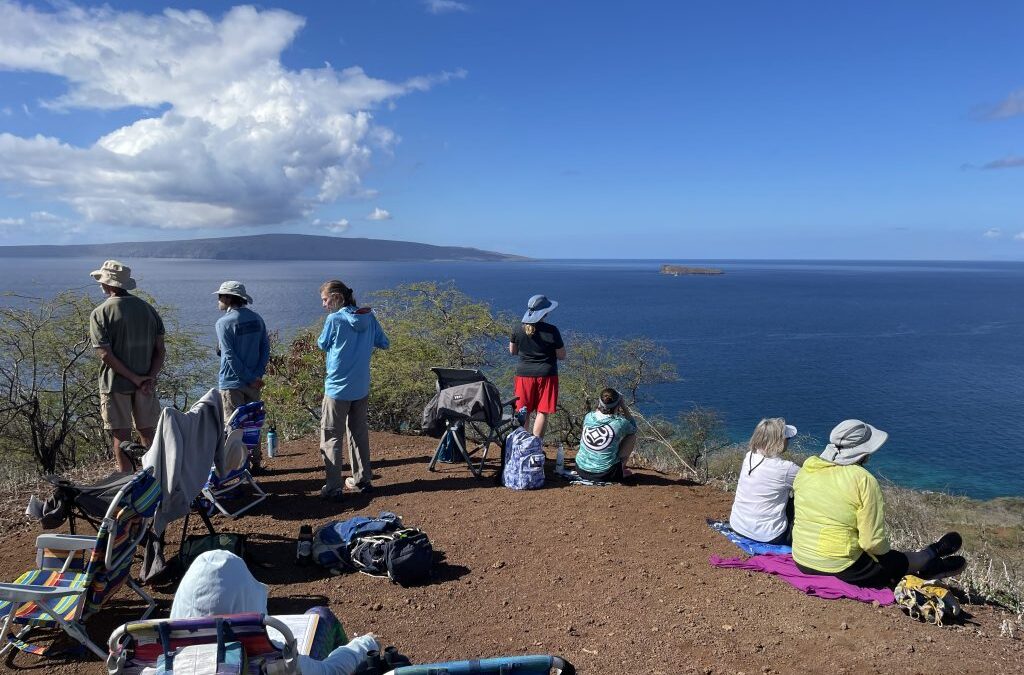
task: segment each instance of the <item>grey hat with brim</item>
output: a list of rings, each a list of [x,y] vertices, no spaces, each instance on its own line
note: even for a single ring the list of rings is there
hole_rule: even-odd
[[[533,324],[542,321],[544,317],[557,307],[558,303],[549,299],[543,295],[536,295],[531,297],[528,303],[528,311],[523,315],[522,323],[527,324]]]
[[[247,294],[246,289],[243,283],[236,281],[224,281],[217,291],[212,294],[217,295],[230,295],[238,297],[242,299],[248,304],[253,304],[253,298]]]
[[[856,419],[849,419],[839,423],[830,433],[830,442],[819,456],[824,460],[837,465],[851,465],[856,464],[875,452],[885,443],[888,437],[888,433]]]
[[[136,282],[131,276],[131,268],[116,260],[106,260],[99,269],[89,273],[99,283],[106,285],[121,288],[125,290],[132,290],[136,288]]]

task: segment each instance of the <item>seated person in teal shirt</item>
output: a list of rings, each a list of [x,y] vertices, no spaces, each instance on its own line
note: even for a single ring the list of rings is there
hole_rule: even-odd
[[[615,389],[607,388],[601,392],[596,410],[587,414],[584,420],[579,449],[575,460],[578,474],[588,480],[606,482],[620,481],[630,473],[625,465],[635,446],[637,426],[621,395]]]

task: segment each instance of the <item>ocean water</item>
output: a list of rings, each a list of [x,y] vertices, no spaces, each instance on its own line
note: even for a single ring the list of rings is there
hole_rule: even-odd
[[[617,337],[647,336],[668,348],[681,380],[652,390],[659,411],[669,415],[697,404],[721,411],[735,440],[744,440],[762,416],[783,416],[810,437],[810,447],[823,447],[832,426],[843,418],[858,417],[890,432],[890,442],[871,460],[871,470],[899,483],[918,488],[944,490],[980,498],[1024,495],[1024,477],[1020,460],[1024,444],[1024,263],[668,261],[712,265],[726,270],[723,276],[669,277],[658,273],[660,261],[540,261],[500,263],[258,262],[145,259],[132,262],[141,288],[179,309],[186,323],[210,331],[218,315],[212,293],[223,279],[244,280],[268,326],[286,333],[321,317],[318,287],[327,278],[340,278],[354,288],[358,298],[405,282],[452,279],[461,290],[501,311],[521,312],[529,296],[543,292],[561,304],[550,318],[564,331]],[[39,295],[67,288],[95,289],[87,275],[99,260],[5,259],[0,270],[0,290]]]

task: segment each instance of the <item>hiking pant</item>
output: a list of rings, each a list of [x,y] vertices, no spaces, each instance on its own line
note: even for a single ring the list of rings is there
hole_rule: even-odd
[[[321,450],[326,470],[326,491],[331,492],[342,489],[342,436],[346,437],[348,446],[348,458],[354,482],[360,485],[368,485],[371,481],[369,434],[367,417],[368,409],[368,396],[355,401],[342,401],[325,396],[322,405],[321,436]]]
[[[843,581],[862,588],[894,588],[909,570],[909,562],[906,554],[895,550],[890,550],[874,559],[865,552],[849,567],[839,572],[833,573],[823,572],[807,568],[797,563],[798,569],[806,574],[834,576]]]

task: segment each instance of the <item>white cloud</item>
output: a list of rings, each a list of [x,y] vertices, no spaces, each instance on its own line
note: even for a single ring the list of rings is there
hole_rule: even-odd
[[[15,226],[19,226],[24,225],[24,219],[20,218],[4,217],[0,219],[0,226],[6,226],[4,227]]]
[[[367,216],[367,220],[376,221],[380,221],[389,220],[393,217],[387,210],[382,209],[376,206],[373,211]]]
[[[466,12],[470,10],[469,6],[465,3],[454,0],[424,0],[423,4],[431,14],[438,14],[454,12]]]
[[[1012,155],[988,162],[982,166],[982,169],[990,170],[995,169],[1017,168],[1024,167],[1024,157]]]
[[[992,239],[999,238],[1002,236],[1002,231],[998,228],[990,228],[983,233],[984,237]]]
[[[313,225],[324,227],[326,230],[335,234],[341,234],[347,231],[350,227],[350,223],[346,218],[342,218],[334,222],[324,222],[319,219],[313,220]]]
[[[994,105],[982,106],[976,110],[978,116],[985,119],[1005,119],[1015,117],[1024,114],[1024,89],[1019,89],[1012,92],[1002,101]]]
[[[65,219],[57,215],[44,211],[35,211],[30,214],[30,218],[35,222],[56,223],[65,222]]]
[[[0,108],[0,114],[2,114],[5,116],[12,116],[13,112],[12,108],[8,106],[4,106],[3,108]]]
[[[1020,231],[1022,232],[1017,233],[1014,237],[1015,240],[1019,240],[1024,241],[1024,231]]]
[[[97,140],[91,147],[75,147],[54,137],[22,137],[0,132],[0,181],[52,191],[91,223],[187,228],[227,227],[300,221],[318,205],[368,193],[361,180],[375,152],[398,143],[394,133],[375,124],[371,110],[402,96],[466,75],[460,71],[393,82],[369,77],[360,67],[289,70],[280,61],[281,52],[293,42],[305,19],[285,11],[235,7],[218,19],[199,11],[166,10],[154,15],[61,5],[60,11],[47,12],[0,0],[0,70],[31,71],[65,78],[69,90],[43,105],[59,110],[143,107],[154,112]]]

